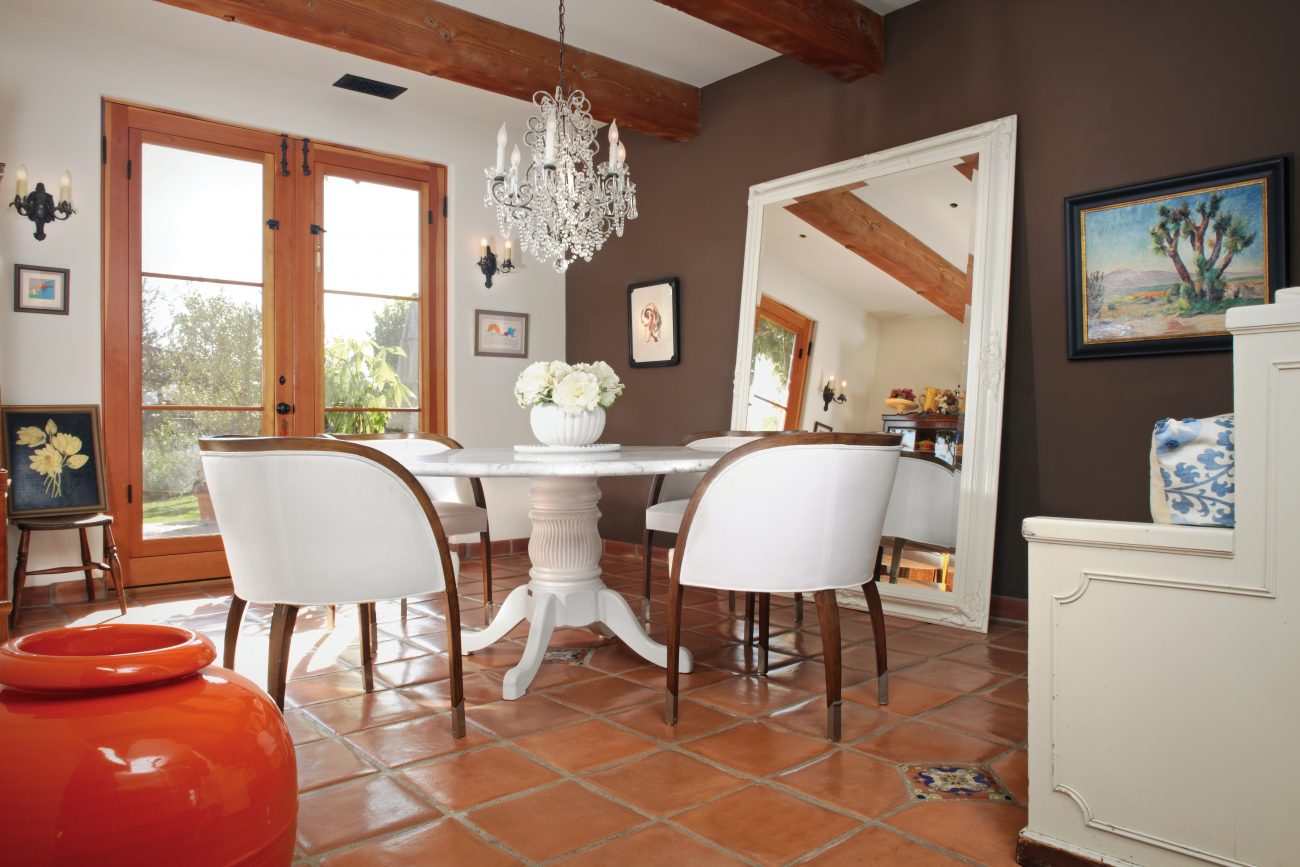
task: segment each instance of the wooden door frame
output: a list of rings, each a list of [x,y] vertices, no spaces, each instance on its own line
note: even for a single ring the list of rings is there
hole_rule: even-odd
[[[785,419],[782,430],[800,429],[804,400],[807,384],[808,366],[815,321],[768,295],[762,294],[755,312],[754,327],[758,326],[759,319],[765,318],[794,333],[795,339],[794,355],[791,364]]]
[[[174,136],[206,144],[212,153],[222,146],[274,155],[276,161],[263,209],[282,224],[263,251],[274,250],[272,267],[264,270],[264,292],[271,295],[272,316],[280,336],[302,334],[302,327],[291,323],[295,310],[317,310],[317,301],[300,308],[304,291],[316,295],[313,269],[303,270],[286,228],[310,223],[312,184],[302,183],[300,161],[289,160],[289,176],[277,169],[283,141],[290,154],[301,154],[304,139],[105,98],[102,102],[103,145],[101,249],[101,388],[108,503],[124,543],[123,575],[127,585],[139,585],[225,576],[230,572],[219,541],[209,550],[139,554],[133,550],[142,519],[143,491],[127,493],[133,483],[132,445],[137,441],[139,393],[132,404],[133,360],[141,341],[139,314],[132,311],[131,274],[140,265],[132,239],[139,230],[139,154],[133,154],[130,130],[137,129],[159,137]],[[422,326],[423,352],[421,389],[422,425],[434,432],[447,432],[447,331],[446,220],[441,206],[447,190],[445,166],[337,145],[310,142],[309,155],[331,164],[344,163],[390,175],[422,167],[428,176],[428,232],[421,235],[427,266],[422,271],[428,305]],[[316,340],[279,339],[264,332],[264,351],[273,360],[270,390],[264,388],[263,399],[269,418],[275,402],[294,402],[296,382],[287,372],[310,369],[296,365],[317,362]],[[306,414],[294,413],[292,424],[276,433],[303,434],[320,432]]]

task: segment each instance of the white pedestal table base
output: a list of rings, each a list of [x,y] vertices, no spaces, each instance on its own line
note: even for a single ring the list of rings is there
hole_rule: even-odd
[[[462,652],[471,653],[494,644],[526,618],[531,624],[522,660],[505,674],[502,696],[509,701],[522,697],[540,668],[552,633],[556,627],[586,627],[601,624],[630,649],[661,668],[667,665],[667,647],[651,639],[623,596],[605,586],[600,576],[601,540],[598,531],[600,489],[593,477],[542,477],[534,479],[530,491],[532,533],[529,544],[530,584],[513,589],[490,624],[482,630],[462,630]],[[690,674],[694,663],[688,650],[680,648],[679,671]]]

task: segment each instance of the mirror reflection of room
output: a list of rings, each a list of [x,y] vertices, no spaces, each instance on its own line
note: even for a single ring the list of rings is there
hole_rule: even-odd
[[[902,434],[904,454],[883,540],[889,583],[951,592],[953,585],[969,335],[976,158],[949,160],[769,204],[764,211],[747,419],[750,430],[894,431]]]

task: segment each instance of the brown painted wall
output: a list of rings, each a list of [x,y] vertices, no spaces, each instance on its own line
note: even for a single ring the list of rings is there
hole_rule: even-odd
[[[1025,546],[1018,532],[1022,518],[1035,514],[1147,521],[1146,451],[1152,422],[1158,417],[1213,414],[1231,407],[1230,354],[1216,353],[1067,362],[1062,201],[1067,195],[1296,151],[1300,136],[1294,37],[1300,30],[1300,5],[1289,0],[1140,0],[924,0],[887,17],[887,72],[849,85],[781,57],[704,89],[703,133],[693,142],[674,144],[626,134],[642,215],[590,262],[574,265],[567,278],[567,347],[569,360],[607,359],[627,382],[627,391],[609,414],[606,439],[627,444],[665,443],[689,432],[728,426],[749,185],[1011,114],[1019,117],[1004,446],[999,501],[994,593],[1026,596]],[[682,361],[678,367],[634,370],[627,366],[626,285],[659,276],[678,276],[682,287]],[[647,479],[604,483],[602,534],[609,538],[639,540]]]

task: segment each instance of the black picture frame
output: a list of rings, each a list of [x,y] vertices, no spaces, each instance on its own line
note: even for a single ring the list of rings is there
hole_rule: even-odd
[[[20,264],[15,264],[13,281],[14,303],[13,308],[15,312],[69,315],[70,269]],[[48,284],[52,296],[49,300],[29,295],[23,291],[30,286],[32,280],[42,280]]]
[[[813,425],[813,432],[833,432],[833,428],[825,423],[816,420]]]
[[[74,405],[70,406],[6,406],[0,409],[0,434],[3,438],[2,460],[10,472],[9,511],[11,516],[22,517],[104,512],[107,508],[104,478],[104,466],[98,405]],[[31,460],[44,452],[46,460]]]
[[[677,277],[666,277],[629,284],[628,289],[628,356],[630,367],[640,368],[674,366],[680,363],[680,285]],[[652,305],[658,320],[641,321],[648,305]]]
[[[1288,285],[1288,162],[1283,156],[1066,197],[1064,204],[1065,221],[1068,359],[1078,359],[1230,350],[1232,337],[1220,327],[1195,333],[1193,321],[1203,314],[1211,317],[1204,324],[1214,323],[1230,294],[1248,292],[1254,300],[1244,303],[1270,303],[1277,289]],[[1171,223],[1155,210],[1163,205],[1188,205],[1191,220],[1180,223],[1193,229],[1206,218],[1196,210],[1216,192],[1228,199],[1218,218],[1244,218],[1241,232],[1254,235],[1250,245],[1259,245],[1261,274],[1239,274],[1235,285],[1224,267],[1206,296],[1198,299],[1169,254],[1162,256],[1152,248],[1156,241],[1152,233],[1163,222],[1187,276],[1197,283],[1194,233],[1168,232]],[[1102,265],[1121,250],[1134,250],[1144,242],[1150,254],[1151,269],[1126,268],[1090,271],[1088,263],[1088,229],[1091,224]],[[1205,258],[1214,261],[1218,228],[1211,219],[1200,231]],[[1207,307],[1204,314],[1172,313],[1175,306],[1185,310],[1195,306]],[[1150,333],[1160,328],[1179,332],[1162,337]],[[1232,227],[1229,222],[1224,249],[1231,248]],[[1107,242],[1106,230],[1124,242]],[[1160,272],[1167,270],[1171,279],[1160,283]],[[1142,218],[1142,210],[1150,208],[1150,217]],[[1232,212],[1245,207],[1245,214]]]

